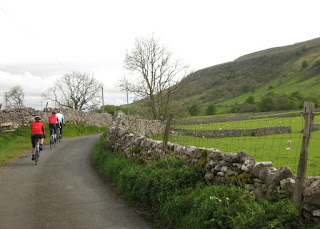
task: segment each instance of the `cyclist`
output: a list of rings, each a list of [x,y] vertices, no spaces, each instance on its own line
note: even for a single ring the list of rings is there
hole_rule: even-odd
[[[62,115],[61,111],[57,111],[59,112],[55,115],[59,118],[58,119],[60,126],[60,136],[62,139],[63,128],[62,124],[63,125],[65,126],[65,122],[63,114]]]
[[[34,152],[37,139],[40,139],[40,150],[42,150],[43,139],[45,138],[45,129],[44,125],[41,121],[41,118],[38,116],[35,117],[35,122],[32,123],[31,128],[31,135],[32,149],[32,153]],[[32,160],[34,160],[35,159],[33,153],[32,156]]]
[[[56,141],[56,132],[57,128],[60,128],[60,125],[58,121],[58,117],[56,116],[56,112],[53,111],[51,117],[50,115],[48,120],[50,133],[51,134],[52,129],[54,132],[54,141]]]

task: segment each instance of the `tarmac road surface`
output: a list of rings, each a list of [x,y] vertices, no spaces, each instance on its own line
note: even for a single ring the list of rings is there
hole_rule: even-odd
[[[31,152],[25,154],[8,163],[5,167],[0,170],[0,228],[10,228],[14,229],[27,228],[54,228],[52,229],[79,228],[102,228],[106,229],[111,228],[150,228],[135,211],[127,207],[124,203],[117,199],[112,191],[98,175],[91,165],[90,158],[90,152],[94,144],[101,135],[92,135],[75,138],[62,139],[62,142],[58,143],[54,149],[50,150],[49,145],[44,145],[44,150],[40,152],[40,156],[38,165],[34,165],[34,161],[31,160]]]

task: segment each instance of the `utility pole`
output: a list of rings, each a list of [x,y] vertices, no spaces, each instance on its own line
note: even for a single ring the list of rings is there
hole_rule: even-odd
[[[128,87],[126,87],[127,103],[127,115],[129,115],[129,109],[128,96]]]
[[[5,109],[8,109],[8,92],[5,92]]]
[[[102,101],[103,113],[105,113],[104,100],[104,96],[103,85],[102,88]]]

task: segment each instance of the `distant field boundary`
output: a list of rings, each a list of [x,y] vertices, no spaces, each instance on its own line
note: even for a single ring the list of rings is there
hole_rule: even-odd
[[[251,120],[265,118],[271,118],[292,117],[300,117],[304,114],[301,112],[295,112],[297,113],[281,114],[274,114],[266,115],[262,117],[261,118],[261,113],[259,113],[260,115],[248,114],[230,115],[222,116],[202,117],[197,118],[193,118],[186,120],[175,120],[173,121],[173,125],[181,125],[202,124],[214,123],[223,122],[229,122],[238,121]],[[313,115],[320,115],[320,113],[316,113]]]
[[[265,127],[250,129],[229,129],[201,130],[196,130],[178,129],[174,129],[172,130],[172,134],[177,134],[194,136],[199,137],[222,137],[229,136],[233,137],[236,136],[260,136],[276,134],[286,134],[291,133],[291,127],[289,126],[274,126],[272,127]]]

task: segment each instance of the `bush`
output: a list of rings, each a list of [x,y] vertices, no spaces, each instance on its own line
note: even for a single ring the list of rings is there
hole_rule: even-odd
[[[301,65],[301,68],[304,69],[308,67],[309,65],[309,63],[305,60],[304,60]]]
[[[200,109],[198,105],[197,104],[193,104],[188,110],[189,114],[192,116],[196,116],[200,113]]]
[[[206,113],[208,115],[215,115],[217,112],[217,108],[215,104],[211,104],[207,106]]]

